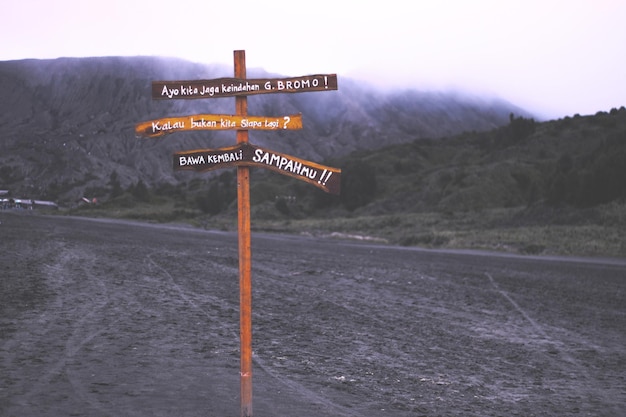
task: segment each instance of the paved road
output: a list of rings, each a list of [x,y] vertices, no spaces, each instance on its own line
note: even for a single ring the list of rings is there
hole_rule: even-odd
[[[254,416],[555,416],[618,416],[626,407],[626,260],[614,260],[520,257],[469,251],[446,252],[372,245],[307,237],[254,234],[253,241]],[[0,213],[0,275],[0,416],[239,416],[238,268],[236,235],[181,227]]]

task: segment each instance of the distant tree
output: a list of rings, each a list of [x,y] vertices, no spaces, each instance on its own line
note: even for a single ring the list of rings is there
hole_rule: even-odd
[[[58,198],[61,193],[61,190],[59,185],[56,180],[53,180],[45,189],[42,197],[45,199],[50,200],[54,200]]]
[[[352,211],[357,208],[365,205],[373,200],[377,191],[377,184],[375,171],[374,167],[362,161],[358,160],[348,164],[342,169],[341,186],[341,192],[340,199],[345,208]]]
[[[552,205],[569,204],[575,204],[580,191],[580,181],[578,172],[574,169],[574,161],[569,153],[563,153],[556,163],[554,173],[549,183],[546,198],[547,203]]]
[[[119,181],[118,174],[115,170],[110,175],[108,185],[110,188],[110,194],[111,198],[114,198],[120,196],[123,192],[123,190]]]
[[[566,174],[570,172],[573,167],[574,164],[573,159],[569,153],[563,153],[557,162],[557,171]]]
[[[145,202],[149,201],[150,197],[150,193],[146,185],[142,180],[138,180],[138,181],[134,186],[131,193],[137,200]]]
[[[306,191],[302,194],[311,195],[310,203],[309,207],[313,210],[321,210],[329,208],[335,206],[341,202],[340,196],[333,195],[325,192],[317,188],[310,187],[310,185],[304,184],[302,185],[306,185]]]
[[[236,190],[235,177],[231,172],[224,172],[218,177],[214,177],[211,181],[208,190],[204,189],[201,189],[196,196],[196,203],[199,209],[205,213],[213,215],[217,214],[229,206],[232,201],[235,200],[237,192]]]
[[[614,152],[605,154],[598,158],[590,167],[585,174],[578,199],[578,203],[583,206],[590,206],[607,203],[617,199],[626,199],[626,183],[623,178],[626,178],[626,149],[622,149]]]
[[[510,112],[510,123],[508,127],[508,131],[511,139],[513,142],[517,142],[528,137],[529,136],[534,133],[536,128],[534,119],[528,119],[521,117],[516,118],[514,114]]]
[[[286,198],[277,198],[275,201],[275,207],[278,211],[284,215],[288,215],[290,214],[290,210]]]
[[[220,193],[220,187],[218,183],[212,183],[209,188],[208,192],[202,192],[196,196],[196,202],[199,209],[205,213],[213,215],[217,214],[221,211],[223,203],[221,199]]]
[[[1,180],[6,183],[10,183],[12,179],[14,171],[13,167],[7,166],[4,166],[0,167],[0,180]]]
[[[547,191],[546,200],[548,204],[555,206],[564,203],[565,197],[565,189],[566,179],[564,175],[558,172],[553,178]]]

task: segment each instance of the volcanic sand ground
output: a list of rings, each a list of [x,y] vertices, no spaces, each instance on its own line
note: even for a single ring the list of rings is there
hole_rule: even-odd
[[[620,416],[626,408],[626,260],[547,259],[472,252],[443,252],[369,245],[303,236],[253,235],[253,412],[255,416],[345,417],[476,416]],[[237,235],[181,227],[0,212],[0,416],[239,416],[239,302]]]

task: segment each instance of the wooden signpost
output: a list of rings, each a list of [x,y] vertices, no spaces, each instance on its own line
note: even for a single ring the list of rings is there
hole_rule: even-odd
[[[152,82],[152,98],[157,100],[235,97],[235,115],[216,115],[204,114],[189,116],[171,117],[139,123],[135,130],[138,136],[152,138],[180,131],[213,130],[236,130],[236,144],[231,147],[215,149],[205,149],[177,152],[173,156],[173,166],[175,170],[191,170],[203,172],[221,168],[237,167],[238,203],[238,231],[240,299],[240,356],[241,417],[252,417],[252,395],[251,248],[249,168],[253,166],[265,168],[309,183],[329,193],[340,194],[341,170],[262,148],[249,143],[248,130],[302,129],[301,115],[274,117],[247,116],[247,95],[278,93],[291,93],[338,90],[336,74],[321,74],[297,77],[270,79],[246,79],[245,50],[234,51],[234,78],[222,78],[210,80],[156,81]]]

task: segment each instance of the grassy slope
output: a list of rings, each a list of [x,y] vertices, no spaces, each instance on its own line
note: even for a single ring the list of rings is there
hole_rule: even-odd
[[[349,167],[357,163],[375,173],[376,187],[368,201],[349,211],[344,201],[320,196],[320,192],[309,185],[271,173],[254,174],[252,181],[252,229],[297,233],[305,233],[378,240],[395,244],[455,248],[475,248],[529,254],[547,254],[626,257],[626,124],[626,109],[591,116],[567,118],[555,121],[536,123],[522,119],[512,120],[510,126],[485,133],[469,133],[441,140],[424,140],[351,155],[341,160],[327,161],[329,165],[344,168],[344,180],[351,175]],[[230,201],[218,215],[203,215],[187,191],[184,201],[168,199],[163,194],[145,203],[120,205],[111,204],[85,210],[87,214],[139,218],[160,221],[186,221],[204,227],[236,230],[236,203]],[[277,197],[297,197],[279,208]],[[227,189],[234,185],[231,177]]]

